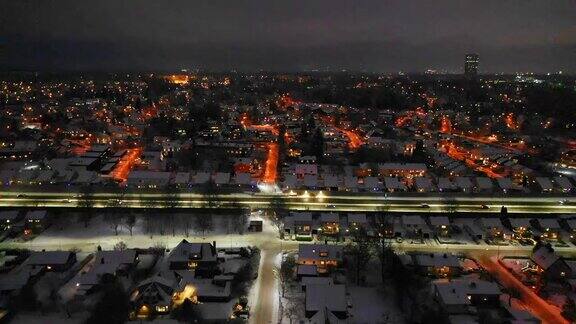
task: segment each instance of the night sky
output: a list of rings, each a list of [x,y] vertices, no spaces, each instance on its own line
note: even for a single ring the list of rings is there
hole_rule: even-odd
[[[337,71],[342,69],[377,72],[418,72],[429,68],[461,73],[464,53],[475,52],[481,56],[480,72],[552,72],[557,71],[576,72],[576,0],[365,0],[206,0],[165,1],[159,0],[104,1],[62,0],[0,0],[0,70],[176,70],[184,68],[214,71],[237,70],[302,71],[317,69]]]

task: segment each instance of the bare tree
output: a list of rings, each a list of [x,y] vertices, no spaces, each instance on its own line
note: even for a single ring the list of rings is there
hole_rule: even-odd
[[[175,236],[175,215],[178,209],[181,205],[181,203],[178,189],[172,186],[167,186],[164,191],[162,203],[163,207],[167,213],[165,219],[170,227],[172,232],[172,236]]]
[[[231,223],[232,227],[238,230],[239,234],[244,234],[248,220],[248,210],[237,201],[232,201],[230,204],[231,218],[229,224]]]
[[[297,264],[294,255],[290,254],[283,260],[279,269],[277,267],[275,270],[281,285],[282,293],[282,297],[284,297],[286,285],[294,281],[294,275]]]
[[[140,202],[144,210],[143,216],[145,221],[145,229],[146,233],[149,233],[152,238],[153,233],[152,228],[152,212],[155,208],[156,207],[155,202],[154,200],[148,199],[142,195],[140,197]]]
[[[189,237],[191,225],[192,225],[192,215],[186,214],[181,214],[179,218],[179,223],[181,224],[184,231],[185,236],[188,237]]]
[[[283,234],[283,221],[285,214],[287,210],[285,200],[280,195],[276,195],[271,199],[270,204],[270,208],[272,212],[271,219],[272,223],[276,226],[280,236]]]
[[[201,191],[203,196],[205,213],[204,215],[196,215],[195,220],[196,225],[198,229],[202,231],[204,237],[205,233],[213,228],[213,211],[219,207],[218,189],[215,183],[211,179],[201,187]]]
[[[84,223],[84,227],[87,228],[91,219],[94,214],[94,191],[91,186],[87,185],[88,186],[81,186],[78,201],[78,206],[84,210],[79,214],[80,220]]]
[[[116,243],[113,248],[116,251],[123,251],[127,249],[127,245],[124,241],[120,241]]]
[[[372,249],[373,243],[368,236],[364,228],[361,228],[357,231],[355,231],[352,242],[346,246],[347,253],[354,256],[355,260],[356,279],[357,285],[360,285],[361,277],[362,272],[366,269],[370,260],[372,256]]]
[[[124,219],[126,228],[129,230],[131,237],[133,234],[133,229],[136,223],[136,217],[132,211],[133,210],[129,210],[128,213]]]
[[[205,214],[197,214],[195,217],[195,224],[198,229],[203,232],[202,233],[203,237],[205,237],[206,232],[212,229],[213,227],[213,220],[212,215],[211,213],[207,213]]]
[[[118,230],[122,222],[122,217],[121,217],[117,214],[113,212],[106,212],[104,216],[104,220],[114,231],[116,236],[117,235],[119,234]]]

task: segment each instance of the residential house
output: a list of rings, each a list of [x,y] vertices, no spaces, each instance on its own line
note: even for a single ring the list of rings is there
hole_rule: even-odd
[[[340,221],[339,214],[337,213],[321,213],[320,217],[321,229],[322,234],[327,235],[338,235],[340,230]]]
[[[184,239],[169,253],[168,258],[169,270],[194,270],[198,276],[204,277],[212,275],[216,269],[217,265],[217,259],[216,242],[211,243],[190,243]]]
[[[550,244],[538,243],[533,249],[531,257],[531,260],[535,263],[542,273],[542,276],[549,279],[559,279],[568,278],[572,276],[572,271],[570,267],[563,258],[556,253]]]
[[[76,255],[74,252],[64,251],[40,251],[36,252],[32,252],[28,259],[24,260],[24,264],[33,268],[40,268],[48,271],[63,272],[69,269],[76,261]]]
[[[437,237],[450,237],[451,233],[451,226],[449,218],[446,216],[431,216],[429,217],[428,218],[428,223]]]
[[[342,246],[325,244],[299,244],[298,264],[301,265],[316,266],[316,270],[318,274],[327,274],[331,269],[339,266],[342,262],[343,254],[343,250]]]
[[[463,269],[459,258],[451,253],[423,253],[412,255],[413,262],[412,263],[417,269],[429,276],[441,278],[446,277],[451,277],[459,275]]]

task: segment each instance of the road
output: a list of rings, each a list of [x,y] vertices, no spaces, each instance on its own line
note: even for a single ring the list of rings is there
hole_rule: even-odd
[[[209,242],[216,241],[219,247],[258,246],[262,251],[258,277],[254,285],[254,292],[250,300],[252,311],[250,323],[276,323],[277,315],[277,278],[274,272],[276,256],[283,251],[297,250],[299,244],[306,244],[306,242],[284,241],[277,238],[277,231],[266,221],[264,232],[258,233],[210,235],[206,237],[197,236],[185,237],[189,242]],[[70,232],[76,233],[79,228],[83,229],[83,224],[72,224],[70,229],[65,232],[55,228],[50,228],[44,233],[31,241],[8,243],[0,242],[0,248],[22,248],[34,250],[67,250],[74,249],[85,252],[94,252],[99,245],[106,250],[112,249],[117,242],[124,241],[129,248],[136,247],[153,246],[160,243],[168,247],[172,247],[179,243],[184,237],[167,235],[163,236],[156,235],[152,237],[147,234],[122,234],[117,236],[112,233],[108,235],[94,235],[87,233],[74,236]],[[529,256],[532,249],[530,246],[504,246],[463,244],[416,244],[391,242],[392,247],[398,252],[420,252],[424,253],[439,252],[465,253],[479,259],[486,268],[497,277],[506,276],[507,272],[495,271],[492,265],[481,260],[499,255],[516,256]],[[576,249],[568,247],[564,248],[559,247],[555,249],[559,254],[571,257],[576,256]],[[534,313],[543,318],[548,318],[546,313],[540,309],[541,313]],[[526,304],[534,302],[529,295],[524,300]],[[504,278],[502,283],[506,286],[510,285]]]
[[[523,302],[530,311],[539,318],[541,319],[543,324],[568,324],[569,322],[562,317],[558,308],[549,304],[541,298],[533,291],[523,284],[501,265],[495,257],[482,256],[477,259],[483,268],[487,270],[491,275],[498,279],[499,283],[508,288],[513,288],[519,292]]]
[[[277,195],[254,193],[238,193],[220,194],[214,198],[219,209],[240,205],[254,209],[268,209],[272,202],[279,199],[290,210],[302,210],[353,212],[386,211],[390,212],[443,213],[448,211],[463,213],[500,213],[500,206],[506,206],[509,213],[539,213],[543,214],[576,213],[576,202],[571,200],[567,205],[559,202],[568,199],[564,196],[519,197],[513,196],[496,197],[463,195],[441,196],[437,194],[406,195],[362,194],[335,194],[324,192],[320,195],[312,191],[291,195],[287,194]],[[39,191],[5,190],[0,192],[0,207],[45,207],[74,208],[80,205],[82,199],[78,192],[68,191]],[[88,198],[95,208],[117,207],[128,208],[162,208],[166,206],[167,195],[162,193],[136,192],[117,193],[111,192],[96,192]],[[178,201],[177,208],[203,208],[208,200],[204,195],[196,193],[179,193],[177,197]],[[113,203],[120,200],[120,204]]]

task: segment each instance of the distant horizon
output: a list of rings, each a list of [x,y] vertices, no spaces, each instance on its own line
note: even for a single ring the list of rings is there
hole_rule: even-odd
[[[247,0],[232,2],[224,0],[159,2],[152,0],[102,0],[94,2],[61,1],[22,1],[0,0],[0,70],[64,71],[177,70],[184,67],[212,71],[278,71],[343,70],[379,73],[415,73],[433,69],[457,74],[463,71],[465,53],[474,53],[480,56],[479,70],[481,74],[528,72],[542,74],[560,71],[571,74],[576,73],[576,2],[569,0],[500,1],[492,0],[478,2],[455,0],[367,1],[333,0],[317,0],[310,2]]]

